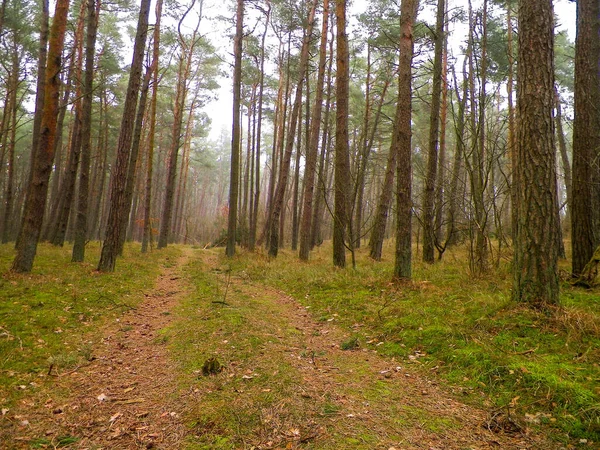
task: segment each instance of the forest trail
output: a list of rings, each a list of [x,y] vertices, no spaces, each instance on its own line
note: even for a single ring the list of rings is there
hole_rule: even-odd
[[[178,272],[188,261],[192,253],[191,248],[185,248],[177,261],[166,264],[154,287],[148,286],[144,301],[99,332],[101,340],[90,349],[90,364],[62,374],[47,389],[43,389],[38,397],[23,405],[22,412],[15,412],[16,417],[21,416],[26,423],[14,421],[12,429],[2,429],[6,436],[0,436],[0,448],[67,448],[100,449],[175,448],[187,431],[181,419],[182,407],[176,400],[177,385],[173,375],[174,367],[160,333],[172,320],[171,311],[186,293],[186,287]]]
[[[228,262],[212,251],[203,251],[203,271],[218,277],[216,295],[203,296],[194,321],[207,323],[206,341],[212,343],[204,348],[224,363],[223,373],[191,381],[192,403],[199,409],[188,412],[198,425],[195,431],[197,448],[297,449],[382,449],[386,450],[415,449],[548,449],[561,447],[521,428],[501,414],[494,414],[463,403],[445,387],[439,386],[434,373],[430,379],[417,369],[419,354],[405,362],[379,356],[375,351],[366,349],[342,350],[340,344],[347,342],[351,333],[336,325],[336,314],[316,320],[305,307],[285,294],[253,281],[243,272],[230,272]],[[230,445],[220,445],[214,434],[223,434]],[[210,331],[212,320],[218,325]],[[236,325],[228,326],[228,320]]]
[[[159,449],[355,449],[407,450],[412,449],[549,449],[561,447],[525,430],[505,430],[505,417],[490,418],[490,412],[463,403],[448,388],[439,385],[434,374],[429,377],[417,368],[419,354],[407,361],[396,361],[366,349],[342,350],[340,344],[348,340],[349,332],[336,325],[336,314],[318,320],[288,295],[252,280],[243,272],[234,272],[220,255],[221,249],[203,250],[184,247],[182,257],[166,267],[143,302],[101,331],[102,341],[91,350],[93,361],[56,379],[51,391],[45,388],[33,402],[23,405],[22,416],[28,424],[16,423],[7,431],[11,443],[0,448]],[[202,362],[212,356],[224,365],[220,373],[202,376]]]

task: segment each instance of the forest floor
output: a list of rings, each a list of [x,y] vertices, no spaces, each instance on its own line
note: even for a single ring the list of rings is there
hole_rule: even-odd
[[[501,412],[478,408],[460,400],[461,392],[444,385],[434,372],[424,371],[415,364],[419,354],[400,360],[379,355],[376,351],[358,347],[336,322],[336,313],[326,320],[319,320],[308,310],[285,293],[250,280],[243,272],[235,273],[218,257],[217,251],[186,248],[174,264],[164,267],[153,289],[147,288],[144,301],[98,331],[103,337],[90,350],[90,362],[58,377],[0,419],[0,448],[163,449],[402,449],[559,449],[560,445],[520,425]]]

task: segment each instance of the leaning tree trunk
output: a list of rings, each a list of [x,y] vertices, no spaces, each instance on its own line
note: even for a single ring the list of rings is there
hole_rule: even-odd
[[[127,213],[125,202],[125,193],[127,173],[133,135],[134,123],[141,78],[148,24],[148,19],[150,8],[150,0],[142,0],[139,15],[135,41],[133,58],[123,112],[117,150],[117,158],[113,175],[111,179],[111,190],[110,206],[106,231],[106,236],[101,253],[98,270],[105,272],[112,272],[115,268],[121,229],[120,225],[122,216]]]
[[[284,153],[280,168],[278,182],[273,199],[273,205],[270,222],[269,256],[277,256],[279,245],[279,230],[280,220],[284,203],[286,189],[295,137],[295,131],[299,113],[302,97],[302,88],[307,64],[308,64],[310,40],[312,36],[317,0],[313,0],[309,14],[308,23],[303,42],[301,51],[300,62],[298,68],[298,83],[296,87],[296,93],[289,124],[290,124]]]
[[[31,271],[36,252],[42,225],[48,188],[48,184],[54,155],[54,143],[56,131],[60,82],[61,56],[64,43],[69,5],[69,0],[56,0],[55,13],[49,37],[48,61],[45,73],[44,103],[40,129],[39,147],[32,163],[32,175],[27,194],[20,237],[17,243],[17,252],[12,267],[12,271],[24,273]]]

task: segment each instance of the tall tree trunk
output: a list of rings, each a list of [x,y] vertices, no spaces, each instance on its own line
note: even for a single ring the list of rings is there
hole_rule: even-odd
[[[26,198],[21,234],[17,244],[17,252],[12,267],[12,271],[24,273],[31,271],[36,252],[42,225],[48,188],[48,184],[54,153],[54,141],[56,133],[60,80],[61,58],[64,41],[69,5],[69,0],[56,0],[55,12],[49,36],[49,45],[47,65],[45,75],[44,103],[40,129],[39,147],[32,164],[32,175]]]
[[[201,18],[201,11],[200,13],[196,27],[191,38],[191,42],[188,46],[180,30],[184,20],[195,4],[195,0],[192,0],[191,4],[180,20],[178,26],[181,51],[179,66],[175,100],[172,139],[170,149],[168,156],[167,173],[167,177],[161,223],[157,247],[160,249],[166,247],[169,241],[169,236],[172,225],[173,204],[174,202],[178,155],[181,142],[181,133],[183,122],[183,112],[185,105],[188,89],[188,78],[191,71],[192,57],[194,48],[197,41],[197,33]],[[200,3],[202,9],[202,0]]]
[[[329,42],[329,59],[327,73],[327,91],[323,125],[323,131],[321,139],[321,152],[319,160],[317,191],[311,226],[311,235],[310,240],[311,250],[315,246],[321,244],[323,240],[321,233],[324,212],[326,200],[328,193],[328,170],[330,157],[331,129],[330,113],[333,94],[333,84],[332,79],[333,75],[334,47],[335,26],[333,21],[331,21],[331,38]]]
[[[513,288],[513,297],[516,301],[525,302],[535,307],[542,307],[559,302],[558,268],[558,240],[556,173],[553,120],[552,113],[554,102],[554,75],[553,46],[554,20],[552,0],[543,0],[533,3],[527,0],[519,0],[519,69],[517,77],[517,88],[518,146],[517,151],[518,191],[518,224],[513,266],[514,281]]]
[[[442,59],[444,43],[444,34],[445,0],[438,0],[434,50],[432,93],[430,117],[428,157],[427,168],[423,198],[423,261],[429,263],[434,263],[435,234],[434,225],[434,209],[436,178],[437,173],[439,144],[440,100],[442,85]]]
[[[30,161],[30,168],[28,176],[27,186],[31,185],[34,175],[34,162],[36,159],[39,146],[41,126],[44,105],[45,93],[46,70],[49,34],[49,0],[40,0],[41,6],[39,42],[38,50],[36,96],[34,117],[32,135],[32,141]],[[15,244],[15,248],[17,248],[23,232],[24,210],[23,213],[18,237]],[[26,188],[25,204],[29,203],[28,197],[30,189]]]
[[[259,87],[258,100],[258,116],[256,132],[255,176],[255,184],[253,208],[253,221],[251,224],[249,234],[249,250],[253,251],[255,249],[258,224],[258,215],[260,195],[260,166],[261,144],[261,139],[263,108],[264,78],[265,46],[266,36],[270,20],[271,6],[270,1],[267,1],[267,9],[265,13],[265,27],[263,33],[261,42],[260,61]]]
[[[139,103],[137,111],[127,172],[125,185],[124,202],[125,213],[120,218],[119,242],[118,243],[117,254],[122,257],[126,237],[128,221],[129,217],[132,213],[131,209],[134,190],[136,179],[136,173],[138,170],[138,159],[146,109],[147,97],[150,80],[152,76],[152,71],[149,67],[145,75],[141,86]]]
[[[447,244],[442,244],[443,240],[443,227],[445,207],[446,171],[446,140],[447,118],[447,100],[448,94],[447,71],[447,37],[445,34],[443,47],[442,68],[442,96],[440,110],[440,127],[439,150],[438,166],[437,183],[435,197],[435,219],[434,223],[435,243],[438,253],[438,260],[441,260]],[[446,21],[447,15],[447,5],[446,3],[444,15]]]
[[[291,161],[292,152],[295,139],[295,130],[298,119],[300,106],[302,101],[302,91],[306,68],[309,56],[309,46],[312,36],[317,0],[313,0],[310,9],[308,20],[307,27],[303,41],[298,69],[298,82],[296,88],[295,98],[289,123],[289,129],[286,141],[285,151],[282,159],[278,181],[273,200],[273,208],[271,217],[269,251],[269,256],[277,256],[279,245],[279,228],[284,202]]]
[[[572,179],[571,166],[568,155],[567,146],[562,124],[562,113],[561,100],[557,90],[555,88],[556,113],[555,117],[556,129],[556,134],[558,142],[559,151],[561,159],[564,176],[566,195],[566,209],[565,222],[568,228],[569,226],[570,228],[572,204]]]
[[[98,270],[104,272],[114,272],[117,256],[121,229],[120,225],[123,215],[127,214],[125,199],[125,194],[128,166],[130,156],[136,110],[141,79],[150,7],[150,0],[141,0],[141,3],[129,79],[124,106],[117,149],[117,157],[113,175],[111,179],[111,195],[105,241],[102,247]]]
[[[83,81],[83,86],[81,144],[81,161],[77,207],[77,214],[74,244],[72,254],[72,262],[84,262],[87,235],[87,231],[89,191],[89,177],[91,153],[91,126],[93,95],[94,65],[95,49],[97,35],[98,17],[96,10],[97,0],[88,0],[85,73]]]
[[[396,237],[394,279],[409,279],[412,275],[412,228],[411,224],[412,214],[412,194],[411,131],[412,95],[412,77],[411,68],[414,49],[414,42],[413,27],[416,20],[418,5],[418,0],[402,0],[401,6],[400,43],[400,58],[398,70],[399,84],[399,103],[405,105],[397,119],[398,158],[397,171],[397,186]]]
[[[594,201],[594,190],[592,186],[594,179],[594,161],[600,154],[600,111],[598,107],[600,99],[600,82],[598,73],[600,45],[599,39],[600,25],[598,21],[600,7],[597,0],[579,0],[577,4],[577,31],[575,61],[575,115],[573,127],[573,170],[572,201],[572,273],[574,277],[579,276],[592,256],[597,243],[594,233],[594,223],[592,211],[600,206]]]
[[[485,162],[485,153],[486,125],[485,120],[486,108],[487,56],[487,0],[483,3],[480,71],[480,83],[479,92],[477,130],[477,142],[473,142],[471,173],[471,192],[475,213],[473,228],[474,228],[474,241],[471,245],[471,254],[470,261],[472,274],[484,274],[488,269],[488,253],[487,224],[488,214],[486,208],[484,195],[486,187],[485,172],[484,168]],[[472,44],[471,58],[474,59],[474,45]],[[475,96],[474,89],[471,93],[473,106]],[[470,113],[474,116],[475,107]],[[471,67],[472,74],[474,78],[474,69]]]
[[[369,241],[369,256],[376,261],[381,261],[382,253],[383,242],[385,238],[388,216],[394,192],[394,184],[398,150],[398,139],[392,139],[388,155],[384,177],[380,195],[377,204],[370,236]],[[385,101],[385,97],[389,84],[389,80],[386,80],[382,94],[381,100],[379,104],[369,142],[369,146],[372,146],[375,137],[375,133],[381,112],[382,107]],[[398,108],[405,106],[400,104],[398,100],[395,118],[399,113]]]
[[[292,204],[292,225],[291,248],[292,252],[297,250],[298,236],[298,208],[299,194],[300,172],[300,165],[302,141],[302,116],[301,110],[298,118],[297,140],[294,170]],[[308,87],[308,79],[306,76],[306,86],[307,90],[306,97],[309,98]],[[308,99],[305,104],[308,111],[309,101]]]
[[[516,177],[517,172],[516,165],[516,148],[515,117],[515,110],[513,102],[514,72],[514,55],[512,9],[512,0],[507,0],[507,36],[508,72],[507,86],[508,108],[508,141],[507,143],[510,168],[510,180],[511,228],[511,236],[514,242],[516,236],[517,220],[518,222],[517,211],[517,205],[518,197],[516,189],[517,182]]]
[[[465,126],[466,124],[465,115],[468,91],[468,83],[466,75],[466,66],[467,62],[465,58],[463,67],[462,98],[458,88],[455,71],[453,70],[454,80],[457,87],[456,92],[458,103],[458,110],[455,117],[455,138],[456,142],[455,146],[454,157],[448,204],[448,223],[446,229],[446,239],[447,245],[455,245],[457,240],[456,219],[456,215],[459,192],[459,181],[461,177],[461,169],[466,146],[465,139]]]
[[[323,14],[319,54],[319,60],[315,99],[312,111],[312,119],[310,125],[310,137],[307,143],[304,177],[304,183],[303,206],[300,229],[300,241],[299,258],[304,261],[308,260],[311,246],[311,221],[313,214],[313,204],[315,177],[322,112],[323,94],[323,88],[324,84],[327,52],[327,40],[329,17],[329,0],[324,0],[323,7]]]
[[[158,61],[160,49],[160,24],[162,13],[162,6],[163,0],[157,0],[155,11],[156,20],[153,37],[153,54],[151,66],[153,76],[151,108],[150,114],[149,137],[147,156],[146,183],[145,188],[143,234],[141,252],[143,253],[147,252],[148,247],[152,242],[152,235],[151,212],[152,189],[154,149],[156,120],[157,98],[158,84],[159,80],[158,75]]]
[[[244,19],[244,0],[238,0],[236,14],[236,31],[234,43],[234,68],[233,91],[233,122],[232,129],[231,162],[229,200],[228,225],[226,252],[226,256],[230,257],[234,256],[235,252],[237,224],[237,207],[239,191],[240,158],[241,138],[240,108],[241,98],[242,64],[243,17]]]
[[[8,151],[7,168],[6,187],[4,195],[4,207],[2,224],[1,229],[1,239],[2,243],[8,243],[10,236],[14,197],[14,174],[17,121],[17,113],[19,106],[17,100],[17,94],[19,86],[20,66],[20,58],[17,46],[17,38],[12,39],[14,47],[12,57],[11,72],[9,76],[8,101],[5,105],[4,111],[3,122],[7,121],[3,131],[7,134],[4,137],[3,154],[6,147],[6,142],[8,139]],[[0,163],[4,163],[1,158]]]
[[[348,39],[346,31],[346,0],[336,0],[336,6],[335,10],[336,18],[336,118],[335,153],[335,170],[333,246],[333,264],[337,267],[346,267],[346,245],[353,246],[349,206],[350,195],[348,187],[348,180],[350,179],[349,158],[348,116],[349,90],[349,60]]]

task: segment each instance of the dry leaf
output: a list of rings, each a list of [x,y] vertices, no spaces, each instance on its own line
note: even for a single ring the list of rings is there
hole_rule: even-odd
[[[122,416],[122,413],[119,412],[110,417],[109,422],[111,422],[111,423],[115,421],[120,417]]]

